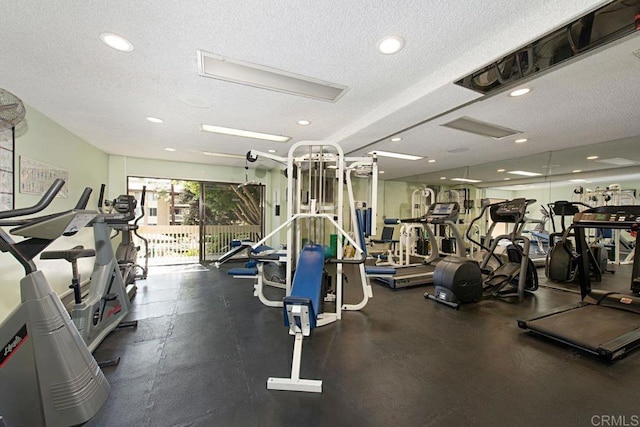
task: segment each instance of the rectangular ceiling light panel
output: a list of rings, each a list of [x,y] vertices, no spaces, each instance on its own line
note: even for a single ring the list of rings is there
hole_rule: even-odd
[[[614,158],[595,160],[597,161],[595,162],[608,164],[616,166],[629,166],[636,165],[639,163],[638,162],[628,159],[618,157],[614,157]]]
[[[275,135],[243,130],[205,124],[201,124],[200,127],[202,131],[221,134],[265,140],[277,142],[288,142],[291,138],[287,136]]]
[[[346,91],[348,87],[268,67],[231,59],[207,52],[198,49],[199,74],[202,76],[255,87],[331,102],[337,101]]]
[[[374,154],[378,155],[376,156],[393,158],[405,160],[413,160],[413,161],[422,159],[424,157],[412,155],[385,151],[376,150],[368,153],[370,155]]]
[[[450,180],[454,181],[472,183],[479,183],[483,181],[479,180],[466,178],[453,178]]]
[[[526,171],[522,171],[519,170],[515,171],[509,171],[506,173],[513,174],[523,176],[531,177],[540,176],[543,174],[539,173],[532,172]]]
[[[464,116],[450,122],[440,125],[443,126],[483,136],[491,137],[495,139],[499,139],[521,133],[523,132],[473,119],[469,117]]]

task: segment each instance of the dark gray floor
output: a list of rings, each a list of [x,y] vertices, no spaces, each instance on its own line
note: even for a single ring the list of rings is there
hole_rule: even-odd
[[[526,318],[549,309],[579,301],[579,294],[544,288],[521,304],[489,299],[455,310],[422,298],[426,287],[392,290],[374,283],[374,297],[361,312],[346,312],[341,322],[316,329],[304,342],[301,377],[323,380],[323,394],[268,391],[265,383],[269,376],[289,376],[293,341],[283,326],[281,309],[264,307],[253,295],[250,280],[233,280],[226,275],[226,269],[175,268],[158,269],[145,281],[141,281],[130,318],[140,320],[137,330],[114,331],[95,353],[97,359],[120,354],[120,366],[104,369],[112,388],[109,400],[88,426],[501,426],[579,426],[602,425],[603,416],[625,417],[629,423],[640,416],[637,400],[640,377],[640,351],[610,365],[577,352],[533,337],[517,327],[515,318]],[[629,277],[623,270],[606,277],[606,286],[628,291]]]

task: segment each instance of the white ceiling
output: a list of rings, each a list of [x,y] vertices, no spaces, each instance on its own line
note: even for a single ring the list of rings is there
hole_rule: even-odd
[[[283,156],[292,143],[303,140],[338,141],[346,152],[356,155],[376,149],[405,152],[437,160],[433,163],[380,159],[387,179],[430,173],[565,148],[639,136],[640,60],[631,53],[640,49],[640,37],[635,35],[529,82],[532,92],[523,98],[508,98],[506,93],[483,97],[452,82],[608,2],[599,0],[495,1],[398,0],[242,1],[148,1],[25,0],[3,2],[0,32],[0,85],[80,137],[109,154],[202,163],[244,166],[244,160],[203,156],[203,151],[243,155],[248,151],[275,149]],[[334,104],[198,76],[196,51],[200,49],[227,57],[347,86],[348,92]],[[529,142],[521,144],[484,138],[438,126],[462,115],[523,131]],[[200,122],[292,137],[289,143],[275,143],[200,132]],[[378,40],[389,34],[404,36],[407,45],[396,55],[382,55],[374,49]],[[104,32],[119,33],[135,45],[133,52],[118,52],[101,43],[98,35]],[[178,100],[184,97],[205,97],[213,105],[209,108],[195,108]],[[392,144],[389,137],[424,120],[424,124],[402,133],[403,142]],[[164,124],[154,124],[145,120],[148,115],[164,119]],[[310,126],[298,126],[299,118],[312,121]],[[448,153],[453,148],[467,148],[463,153]]]

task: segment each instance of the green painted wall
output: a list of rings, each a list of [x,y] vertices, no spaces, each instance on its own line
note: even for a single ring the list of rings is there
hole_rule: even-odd
[[[15,147],[16,163],[15,184],[16,188],[15,207],[28,207],[38,202],[40,196],[20,193],[19,160],[21,156],[69,171],[68,190],[68,198],[56,198],[50,206],[43,214],[67,210],[73,208],[85,187],[92,187],[94,191],[88,208],[96,207],[100,184],[108,181],[108,156],[39,112],[27,106],[26,127],[24,121],[20,126]],[[0,291],[0,320],[4,319],[19,303],[19,281],[24,275],[24,271],[20,264],[9,254],[3,252],[0,256],[0,276],[2,280]],[[40,261],[38,256],[35,261],[38,268],[44,272],[52,286],[59,293],[66,292],[71,276],[71,266],[65,261]],[[63,237],[54,242],[48,249],[64,249],[79,245],[93,248],[93,236],[91,228],[87,228],[71,237]],[[85,259],[79,263],[82,276],[88,279],[92,266],[92,259]]]

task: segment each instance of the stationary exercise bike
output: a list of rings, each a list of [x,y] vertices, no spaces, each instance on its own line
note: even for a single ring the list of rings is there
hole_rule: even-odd
[[[146,186],[143,186],[140,201],[141,214],[131,223],[127,220],[116,220],[110,221],[111,228],[117,232],[111,237],[112,239],[121,234],[121,241],[116,249],[115,254],[119,264],[125,286],[129,286],[134,284],[137,279],[147,279],[149,253],[148,244],[148,240],[137,233],[139,228],[138,223],[145,215],[145,204]],[[104,203],[112,208],[110,209],[127,217],[135,215],[135,211],[137,203],[136,199],[132,196],[128,195],[120,195],[114,201]],[[141,247],[136,245],[133,240],[134,234],[144,245],[145,262],[144,266],[139,265],[137,260]],[[104,188],[103,186],[99,200],[102,200]]]
[[[63,259],[71,263],[72,269],[72,282],[71,287],[74,294],[74,304],[71,311],[71,317],[90,351],[93,352],[106,337],[110,333],[116,328],[137,327],[137,321],[122,321],[128,315],[130,308],[130,302],[110,240],[110,222],[122,219],[123,215],[119,213],[96,213],[95,217],[89,225],[93,227],[96,251],[79,246],[66,250],[42,252],[41,259]],[[80,276],[78,272],[77,263],[78,258],[95,256],[94,267],[91,276],[88,294],[82,297]],[[101,362],[101,366],[113,366],[119,362],[119,357]]]
[[[7,425],[42,426],[67,426],[83,424],[97,413],[108,397],[109,385],[56,293],[52,289],[42,272],[38,271],[33,261],[34,257],[60,236],[74,234],[95,218],[97,212],[82,210],[86,204],[90,192],[85,191],[83,197],[74,210],[23,220],[15,218],[37,213],[46,209],[65,183],[57,179],[38,203],[32,207],[0,212],[0,226],[18,226],[9,232],[26,238],[17,243],[4,230],[0,229],[0,251],[9,253],[23,266],[26,276],[20,280],[21,303],[0,326],[0,413]]]

